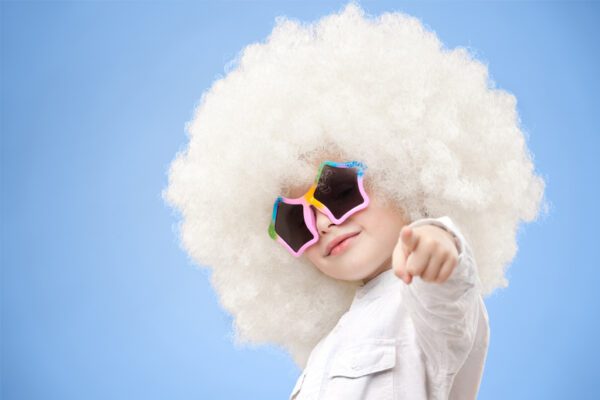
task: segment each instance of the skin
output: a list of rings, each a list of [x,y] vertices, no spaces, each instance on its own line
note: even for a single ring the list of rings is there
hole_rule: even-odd
[[[444,283],[458,264],[458,248],[450,233],[434,225],[424,225],[413,228],[406,226],[410,222],[402,212],[390,201],[386,206],[374,195],[369,193],[371,201],[368,207],[354,214],[339,225],[334,224],[327,216],[313,207],[316,217],[316,226],[319,233],[319,240],[305,251],[302,257],[306,258],[323,273],[335,279],[351,281],[361,280],[366,283],[383,272],[393,267],[395,274],[407,284],[411,283],[414,276],[418,276],[426,282]],[[339,254],[326,256],[326,246],[334,238],[344,234],[360,232],[346,250]],[[289,197],[300,197],[309,187],[294,187],[289,193]],[[334,160],[337,158],[322,158]]]
[[[340,225],[336,225],[324,214],[314,208],[316,215],[316,226],[319,233],[319,240],[305,251],[304,256],[323,273],[336,279],[345,280],[361,280],[365,283],[387,269],[391,268],[393,251],[397,244],[401,229],[407,222],[406,218],[394,208],[384,206],[371,196],[371,202],[368,207],[352,215]],[[332,239],[340,235],[355,232],[361,233],[353,239],[353,243],[343,252],[339,254],[326,256],[326,246]]]
[[[405,226],[402,230],[393,254],[392,266],[396,275],[408,284],[412,282],[413,276],[419,276],[423,281],[442,284],[449,278],[458,264],[458,248],[451,234],[439,227],[432,225],[424,225],[414,228]]]
[[[410,284],[414,276],[419,276],[426,282],[444,283],[458,264],[458,250],[450,233],[434,225],[425,225],[413,228],[406,226],[408,222],[402,214],[392,207],[385,207],[372,199],[369,207],[354,214],[340,225],[336,225],[324,214],[315,209],[317,216],[316,226],[320,235],[319,241],[305,251],[304,256],[323,273],[336,279],[345,280],[361,280],[366,283],[388,269],[394,268],[394,273],[406,283]],[[353,240],[352,244],[341,254],[325,256],[326,246],[332,238],[351,232],[361,232]]]

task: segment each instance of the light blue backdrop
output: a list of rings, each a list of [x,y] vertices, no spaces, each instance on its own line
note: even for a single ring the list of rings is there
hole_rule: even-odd
[[[243,46],[266,38],[280,14],[309,21],[342,8],[345,1],[292,2],[1,2],[1,87],[2,349],[2,399],[286,399],[299,372],[288,355],[276,348],[236,349],[229,338],[232,320],[219,307],[204,270],[198,270],[178,246],[173,227],[177,217],[163,203],[159,192],[166,184],[166,170],[175,153],[186,145],[184,127],[201,95]],[[509,274],[512,285],[486,300],[491,320],[491,342],[480,399],[592,399],[600,392],[598,360],[600,353],[600,266],[598,260],[598,197],[599,100],[600,8],[599,3],[519,2],[499,3],[362,1],[365,10],[375,15],[388,10],[404,11],[422,19],[448,47],[469,46],[486,62],[497,85],[514,93],[536,166],[547,182],[547,195],[552,205],[548,218],[519,230],[520,249]]]

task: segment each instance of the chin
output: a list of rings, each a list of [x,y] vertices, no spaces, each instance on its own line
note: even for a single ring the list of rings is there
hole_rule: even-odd
[[[361,280],[374,273],[375,269],[372,271],[367,270],[366,272],[361,265],[357,263],[357,264],[350,267],[346,269],[336,269],[335,274],[327,274],[334,278],[339,280],[350,281],[357,281]]]

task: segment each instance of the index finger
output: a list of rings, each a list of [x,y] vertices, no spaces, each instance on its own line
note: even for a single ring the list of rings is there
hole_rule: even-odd
[[[404,250],[406,255],[415,250],[418,244],[418,238],[413,229],[408,226],[404,226],[401,231],[401,238],[403,245]]]

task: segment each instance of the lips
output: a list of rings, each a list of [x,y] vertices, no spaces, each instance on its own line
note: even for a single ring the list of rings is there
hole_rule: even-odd
[[[355,236],[359,234],[361,232],[352,232],[354,233],[350,233],[342,235],[341,235],[333,239],[326,247],[326,249],[325,256],[329,256],[333,248],[340,243],[346,239]]]

